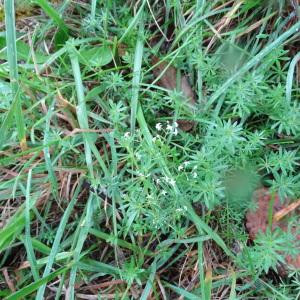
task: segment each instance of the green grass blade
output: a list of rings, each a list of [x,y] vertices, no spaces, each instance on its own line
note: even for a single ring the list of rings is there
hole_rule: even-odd
[[[51,159],[49,147],[47,145],[49,141],[50,125],[52,115],[54,111],[54,108],[56,101],[55,99],[50,106],[47,113],[46,118],[46,124],[44,132],[44,138],[43,143],[45,147],[44,150],[44,157],[47,169],[50,182],[51,186],[51,190],[53,195],[57,200],[58,194],[58,185]]]
[[[229,300],[234,300],[238,299],[236,297],[236,283],[237,277],[236,279],[236,274],[233,270],[232,275],[232,280],[231,289],[230,293]]]
[[[120,238],[115,238],[111,235],[103,232],[99,230],[92,228],[89,230],[90,234],[91,234],[99,238],[104,240],[109,243],[115,244],[126,249],[132,250],[133,251],[137,253],[143,252],[146,255],[153,255],[155,254],[148,250],[144,250],[135,245],[123,240],[119,239]]]
[[[44,11],[63,32],[68,36],[68,28],[64,21],[60,16],[56,10],[49,4],[49,1],[45,0],[35,0],[34,3],[40,6]]]
[[[78,100],[77,113],[78,121],[81,129],[89,129],[88,122],[88,117],[85,100],[84,93],[83,83],[82,82],[80,68],[77,54],[75,50],[74,46],[71,42],[67,45],[69,46],[69,51],[72,67],[73,73],[75,80],[77,96]],[[109,177],[109,172],[107,168],[96,147],[90,137],[89,133],[83,133],[85,148],[85,154],[87,166],[89,170],[90,175],[92,179],[94,178],[93,165],[92,155],[92,151],[99,163],[105,175]]]
[[[156,272],[156,259],[155,259],[151,266],[150,271],[150,275],[148,279],[145,287],[142,294],[140,299],[143,300],[147,300],[150,293],[152,289],[153,284]]]
[[[3,147],[8,134],[7,132],[10,127],[12,127],[14,115],[15,115],[19,100],[18,98],[14,98],[11,106],[2,123],[0,129],[1,134],[0,137],[0,147]]]
[[[22,104],[20,94],[20,89],[18,81],[18,76],[17,53],[16,40],[15,21],[15,17],[14,0],[5,0],[4,3],[5,14],[6,36],[7,54],[11,86],[13,99],[16,99],[15,107],[14,112],[17,128],[18,136],[22,150],[24,150],[27,148],[26,137],[26,132],[24,119],[22,109]]]
[[[126,30],[119,40],[119,43],[122,43],[124,39],[131,30],[135,27],[139,20],[142,13],[143,13],[144,7],[146,3],[146,0],[143,0],[143,2],[140,7],[138,11],[135,16],[131,22],[128,26]]]
[[[205,282],[204,269],[203,252],[203,242],[199,242],[198,245],[198,259],[199,277],[200,283],[201,295],[202,299],[205,299]]]
[[[59,269],[45,277],[23,288],[16,292],[5,298],[5,300],[14,300],[27,299],[29,298],[24,298],[27,296],[31,294],[38,289],[41,285],[45,284],[50,281],[57,277],[57,276],[61,274],[69,269],[69,267],[63,267]]]
[[[179,295],[184,297],[184,299],[193,300],[201,300],[201,298],[200,297],[181,288],[168,283],[164,283],[165,286],[169,288],[175,292]]]
[[[292,60],[289,67],[287,76],[286,87],[286,99],[288,104],[292,103],[291,102],[291,98],[293,82],[293,79],[295,68],[297,64],[300,59],[300,52],[298,52]]]
[[[9,246],[14,240],[18,234],[19,234],[23,231],[25,224],[24,206],[21,206],[16,213],[12,216],[8,222],[5,227],[0,230],[0,251],[1,253],[9,247]]]
[[[25,237],[24,241],[27,253],[28,260],[30,264],[31,269],[34,280],[37,281],[39,278],[39,274],[38,274],[36,258],[34,252],[32,244],[31,237],[30,222],[31,224],[30,210],[32,205],[31,202],[32,202],[30,193],[31,187],[32,169],[30,169],[28,173],[27,186],[26,191],[25,212]]]
[[[74,195],[65,211],[63,216],[58,227],[57,231],[51,250],[48,260],[47,264],[44,270],[43,277],[44,277],[48,276],[55,260],[55,258],[59,250],[61,239],[63,235],[66,225],[73,209],[75,204],[76,204],[77,198],[81,189],[82,184],[80,183],[77,187],[75,191]],[[46,286],[44,283],[39,289],[36,298],[38,300],[43,298]]]
[[[137,111],[138,107],[138,103],[139,87],[141,75],[141,70],[143,54],[144,42],[144,35],[143,37],[144,32],[143,11],[140,16],[139,27],[138,35],[136,44],[134,62],[133,76],[132,83],[132,87],[131,108],[131,119],[130,123],[131,127],[131,133],[133,134],[135,130],[136,118]]]
[[[74,296],[75,292],[74,290],[76,277],[77,274],[78,264],[83,246],[89,231],[92,224],[91,218],[92,220],[93,207],[93,203],[94,195],[91,193],[89,197],[86,209],[86,213],[84,218],[80,225],[81,226],[76,246],[74,252],[74,264],[70,272],[69,287],[69,292],[68,299],[73,300],[74,300]]]

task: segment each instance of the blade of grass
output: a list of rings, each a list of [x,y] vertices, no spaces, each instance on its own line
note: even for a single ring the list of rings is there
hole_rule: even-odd
[[[95,22],[96,12],[97,0],[92,0],[91,7],[91,14],[90,12],[91,16],[92,22]]]
[[[10,156],[0,159],[0,166],[4,166],[13,162],[17,158],[25,156],[29,154],[33,154],[41,152],[45,147],[45,145],[41,145],[43,146],[38,146],[34,148],[31,148],[15,154],[11,154]],[[48,146],[57,144],[59,141],[60,140],[55,140],[50,142],[46,145]]]
[[[175,292],[179,295],[184,297],[184,299],[193,300],[201,300],[201,298],[198,298],[200,297],[196,295],[187,291],[186,290],[179,287],[173,285],[166,282],[164,282],[164,285],[169,288]]]
[[[205,299],[205,282],[204,269],[203,252],[203,242],[199,242],[198,245],[198,261],[199,275],[200,283],[201,295],[202,299]]]
[[[92,215],[92,211],[94,195],[90,193],[86,209],[86,213],[84,218],[81,224],[80,225],[80,230],[76,246],[74,250],[74,264],[71,269],[70,273],[69,286],[69,292],[68,299],[73,300],[74,300],[75,289],[74,291],[75,285],[76,276],[77,274],[78,264],[83,246],[91,226]]]
[[[0,230],[0,250],[1,254],[5,249],[7,249],[12,242],[13,242],[17,235],[21,233],[24,228],[25,224],[24,207],[25,206],[21,206],[16,213],[12,216],[8,222],[5,227]]]
[[[123,43],[122,42],[129,32],[132,31],[132,30],[136,25],[139,19],[141,14],[143,14],[143,10],[146,3],[146,0],[144,0],[135,16],[131,22],[128,26],[126,30],[123,34],[119,40],[119,43]]]
[[[60,16],[56,10],[49,4],[49,1],[45,0],[35,0],[34,3],[40,6],[44,11],[53,21],[65,34],[67,36],[69,35],[69,31],[67,26],[64,21]]]
[[[16,40],[15,21],[15,17],[14,0],[5,0],[4,3],[5,14],[6,36],[7,54],[10,77],[11,88],[12,90],[13,99],[16,99],[15,107],[14,112],[17,128],[18,136],[20,144],[22,150],[26,150],[27,146],[26,137],[26,131],[24,119],[22,109],[22,104],[20,94],[20,89],[18,81],[18,76],[17,53]]]
[[[44,150],[44,157],[47,169],[50,182],[51,186],[51,190],[53,195],[56,200],[58,196],[58,186],[54,170],[51,159],[49,148],[47,145],[49,141],[50,125],[51,119],[56,101],[55,99],[51,104],[48,110],[46,117],[46,126],[45,126],[43,143],[45,147]]]
[[[300,59],[300,52],[298,52],[292,60],[289,67],[287,76],[286,87],[286,99],[288,104],[292,103],[291,102],[291,98],[293,82],[294,71],[297,64]]]
[[[137,39],[135,51],[134,64],[133,74],[132,85],[131,109],[131,119],[130,123],[131,127],[131,134],[133,134],[135,130],[136,118],[137,111],[138,105],[139,87],[141,76],[141,69],[143,53],[144,43],[144,29],[143,14],[143,10],[140,15],[139,25],[139,29]]]
[[[12,300],[29,299],[24,297],[28,296],[38,289],[41,285],[45,284],[50,281],[57,277],[59,275],[64,272],[70,268],[70,266],[66,266],[68,267],[63,267],[50,274],[46,277],[40,279],[23,288],[16,292],[5,298],[5,300]]]
[[[156,264],[157,259],[156,257],[154,261],[151,265],[150,270],[150,274],[145,287],[142,294],[140,299],[143,300],[147,300],[152,288],[154,279],[155,278],[156,270],[157,269]]]
[[[210,263],[207,268],[206,274],[205,277],[205,289],[204,287],[205,293],[205,298],[203,299],[208,300],[212,299],[211,298],[212,286],[212,269]]]
[[[28,173],[27,185],[26,190],[25,211],[25,238],[24,240],[25,246],[27,253],[28,260],[30,264],[31,269],[34,280],[37,281],[39,278],[39,274],[38,274],[36,258],[34,252],[31,239],[31,229],[30,231],[31,223],[30,210],[32,205],[31,202],[32,202],[30,193],[31,187],[32,169],[30,169]]]
[[[118,276],[121,274],[121,270],[120,269],[109,264],[102,263],[95,260],[89,259],[83,259],[77,264],[79,269],[88,271],[89,272],[99,272],[108,274],[114,276]]]
[[[69,54],[71,61],[73,73],[75,80],[76,89],[78,101],[77,112],[78,121],[81,129],[89,129],[88,122],[88,117],[85,100],[84,93],[83,83],[82,82],[80,68],[77,54],[74,45],[73,41],[68,43]],[[92,180],[94,177],[92,156],[91,152],[93,152],[101,167],[105,175],[108,176],[110,175],[108,170],[106,166],[90,136],[89,133],[84,132],[82,133],[84,140],[86,161],[88,169]]]
[[[7,137],[7,132],[10,127],[12,127],[13,120],[14,116],[15,115],[19,100],[18,98],[14,98],[12,104],[1,125],[0,130],[1,133],[0,138],[0,147],[3,147],[5,144],[5,140]]]
[[[80,191],[81,191],[82,182],[81,180],[75,191],[74,195],[65,211],[63,216],[58,227],[57,231],[51,250],[48,260],[47,264],[44,270],[43,277],[44,277],[48,276],[52,268],[57,253],[58,253],[60,245],[61,240],[66,226],[70,216],[78,197]],[[44,283],[39,289],[37,293],[36,300],[43,299],[43,298],[46,286]]]
[[[99,238],[104,240],[109,243],[114,243],[119,246],[124,248],[129,249],[137,253],[143,252],[146,256],[147,255],[151,256],[155,254],[148,250],[144,250],[135,245],[123,240],[119,239],[120,238],[115,238],[111,235],[98,230],[93,228],[92,228],[89,230],[90,234],[91,234]]]
[[[236,274],[233,270],[232,272],[232,280],[231,289],[230,293],[229,300],[233,300],[237,299],[236,294]]]

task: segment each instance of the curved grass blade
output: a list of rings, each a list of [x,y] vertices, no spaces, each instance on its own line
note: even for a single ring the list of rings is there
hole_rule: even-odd
[[[286,89],[286,99],[288,104],[292,103],[291,102],[292,87],[293,83],[293,77],[295,68],[297,64],[300,59],[300,52],[298,52],[292,60],[289,67],[287,76]]]

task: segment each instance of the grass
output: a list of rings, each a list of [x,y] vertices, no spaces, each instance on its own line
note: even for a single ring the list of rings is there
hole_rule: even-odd
[[[284,201],[293,202],[300,198],[299,172],[300,115],[298,78],[300,21],[296,1],[224,1],[220,0],[158,1],[63,1],[6,1],[3,7],[5,14],[2,24],[0,90],[3,100],[0,105],[0,270],[0,299],[11,299],[298,299],[300,295],[300,272],[286,262],[286,255],[294,257],[300,254],[299,239],[299,211],[295,210],[285,217],[286,227],[274,229],[275,197],[279,196],[284,206]],[[245,218],[248,212],[256,209],[253,193],[261,187],[267,188],[272,196],[266,210],[266,230],[250,240]],[[192,108],[184,95],[181,82],[184,75],[187,79],[197,104]],[[154,77],[153,55],[167,64],[159,77]],[[177,88],[173,90],[159,82],[167,76]],[[183,120],[193,121],[193,128],[186,132],[181,125]],[[175,77],[171,78],[168,66],[175,67]]]

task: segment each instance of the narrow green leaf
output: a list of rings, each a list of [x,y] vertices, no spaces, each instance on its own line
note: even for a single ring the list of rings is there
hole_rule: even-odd
[[[27,149],[26,136],[26,132],[24,119],[22,109],[22,104],[20,94],[20,89],[18,81],[18,76],[17,53],[16,41],[15,22],[15,17],[14,0],[4,0],[5,16],[6,34],[7,56],[8,61],[10,76],[10,80],[13,98],[16,102],[13,110],[16,122],[19,141],[20,141],[20,145],[23,150]],[[7,122],[6,125],[7,125],[11,122]]]
[[[44,277],[48,276],[51,270],[57,254],[59,250],[60,244],[66,225],[71,214],[78,197],[79,193],[81,190],[82,182],[80,182],[75,191],[74,195],[65,211],[63,216],[58,227],[57,231],[51,250],[50,254],[47,261],[47,264],[44,270],[43,277]],[[37,294],[36,299],[43,299],[44,293],[46,286],[47,285],[42,285],[39,289]]]
[[[25,237],[24,241],[28,259],[31,269],[34,280],[37,281],[39,278],[36,259],[33,248],[31,238],[31,224],[30,226],[31,219],[30,214],[30,210],[33,204],[30,204],[33,202],[31,198],[30,192],[31,188],[32,170],[31,168],[28,173],[27,185],[26,190],[25,211]]]
[[[292,103],[291,102],[291,98],[293,82],[293,79],[295,68],[297,64],[300,59],[300,52],[298,52],[292,60],[289,67],[287,76],[286,87],[286,99],[288,104]]]
[[[66,38],[68,38],[68,28],[64,21],[55,9],[50,5],[49,1],[45,0],[34,0],[34,3],[40,6],[44,11],[53,21],[64,33]]]
[[[91,218],[93,213],[92,208],[93,198],[94,200],[94,195],[91,193],[89,197],[86,209],[86,213],[81,224],[80,225],[80,229],[78,238],[76,246],[74,252],[74,264],[70,271],[69,288],[69,292],[68,299],[73,300],[74,300],[74,296],[75,292],[74,290],[76,277],[77,276],[78,262],[80,261],[80,257],[83,246],[89,231],[92,224]]]
[[[38,289],[41,285],[45,284],[50,281],[57,277],[59,275],[66,271],[71,267],[69,266],[67,267],[63,267],[48,275],[48,276],[38,280],[39,281],[34,282],[31,284],[23,288],[16,292],[5,298],[5,300],[12,300],[29,299],[24,297],[28,296]]]
[[[156,272],[156,263],[157,259],[155,259],[153,263],[151,265],[150,270],[150,274],[145,287],[142,294],[140,298],[142,300],[147,300],[150,293],[152,289],[153,284]]]
[[[138,103],[139,87],[141,76],[141,68],[143,55],[144,41],[144,31],[143,12],[141,12],[139,24],[139,28],[136,45],[135,51],[134,64],[133,74],[132,85],[131,109],[131,133],[133,134],[135,130],[136,118],[137,111],[138,107]]]

